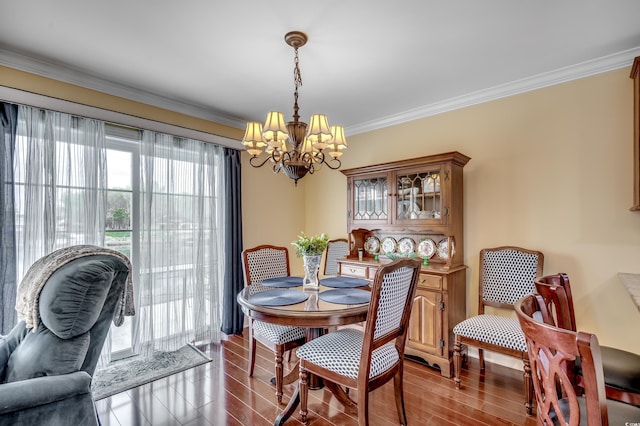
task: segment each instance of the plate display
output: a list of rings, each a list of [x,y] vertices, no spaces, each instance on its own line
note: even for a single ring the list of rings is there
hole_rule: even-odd
[[[442,259],[447,259],[448,257],[448,242],[447,238],[444,238],[438,242],[437,249],[437,256]],[[451,253],[453,255],[455,251],[455,245],[452,238],[452,242]]]
[[[415,242],[412,238],[406,237],[402,237],[398,242],[398,249],[399,253],[405,254],[414,253],[415,251]]]
[[[425,258],[431,258],[435,254],[436,250],[436,243],[430,238],[426,238],[421,240],[418,246],[418,256]]]
[[[380,248],[380,241],[377,237],[373,236],[368,236],[370,237],[367,237],[364,243],[364,249],[367,253],[372,254],[374,254],[378,252]]]
[[[397,241],[392,237],[385,237],[382,241],[381,246],[383,253],[395,252],[397,248]]]

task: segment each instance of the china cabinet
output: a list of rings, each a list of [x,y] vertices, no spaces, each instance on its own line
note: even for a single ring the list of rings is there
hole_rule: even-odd
[[[441,154],[345,170],[348,193],[347,222],[350,241],[350,254],[339,262],[339,274],[372,280],[379,265],[400,257],[417,257],[424,260],[412,311],[405,353],[424,360],[430,365],[439,367],[442,375],[452,377],[453,326],[466,318],[466,267],[463,263],[464,253],[463,226],[463,168],[470,159],[457,151]],[[365,254],[362,260],[357,259],[359,248]]]

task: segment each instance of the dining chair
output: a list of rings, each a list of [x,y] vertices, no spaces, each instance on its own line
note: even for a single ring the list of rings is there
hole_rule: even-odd
[[[513,246],[503,246],[494,248],[485,248],[480,251],[479,270],[479,298],[478,315],[468,318],[454,326],[453,331],[455,336],[454,351],[454,382],[457,389],[461,387],[462,350],[464,345],[477,347],[481,374],[485,372],[484,350],[490,351],[522,359],[524,372],[525,404],[527,414],[531,415],[533,407],[533,387],[531,381],[527,350],[523,333],[513,312],[515,302],[523,296],[534,292],[534,279],[542,274],[544,256],[542,252]]]
[[[640,355],[616,348],[605,346],[600,346],[604,375],[605,389],[607,398],[640,406]],[[536,292],[541,295],[551,316],[554,320],[554,326],[577,332],[577,326],[570,282],[568,275],[564,273],[559,273],[537,278],[535,282]],[[578,361],[578,376],[580,366]]]
[[[597,337],[593,334],[568,330],[554,326],[552,317],[548,310],[544,299],[539,294],[530,294],[517,301],[515,305],[516,314],[526,339],[537,406],[537,415],[539,423],[545,425],[627,425],[640,423],[640,407],[613,400],[606,399],[605,387],[600,348]],[[581,385],[574,373],[577,358],[582,366]]]
[[[379,267],[373,281],[366,323],[364,331],[346,328],[319,337],[303,345],[296,351],[300,364],[300,413],[303,424],[308,422],[308,381],[310,373],[323,378],[335,389],[343,392],[342,387],[357,390],[357,409],[359,425],[368,425],[368,409],[369,393],[381,386],[393,378],[397,411],[400,424],[406,425],[406,417],[403,394],[403,366],[407,329],[420,269],[420,261],[413,259],[401,259]],[[345,394],[341,396],[350,403],[354,402]]]
[[[329,240],[326,251],[325,258],[324,271],[324,275],[338,275],[339,266],[337,260],[345,257],[349,252],[349,244],[347,239],[341,238],[337,239]]]
[[[282,404],[283,386],[283,357],[284,353],[301,345],[305,342],[306,329],[300,327],[280,325],[249,319],[249,366],[248,375],[253,376],[256,352],[256,340],[273,351],[275,355],[275,380],[277,403]],[[258,286],[265,279],[291,275],[287,248],[270,245],[260,245],[252,248],[246,249],[242,252],[245,287],[251,285]]]

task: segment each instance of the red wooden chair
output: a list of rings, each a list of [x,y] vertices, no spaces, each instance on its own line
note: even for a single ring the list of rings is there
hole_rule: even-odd
[[[612,347],[600,346],[604,375],[605,387],[607,398],[616,400],[640,406],[640,355]],[[543,298],[551,315],[554,319],[556,326],[562,328],[573,331],[577,331],[577,326],[575,318],[574,306],[569,278],[565,272],[538,278],[535,281],[536,290]]]
[[[606,399],[600,348],[596,335],[563,329],[553,326],[554,320],[548,311],[544,299],[539,294],[531,294],[520,299],[515,306],[515,310],[526,339],[537,406],[537,414],[540,424],[547,425],[622,425],[640,422],[640,407]],[[575,361],[579,358],[581,363],[582,379],[580,386],[575,374]]]

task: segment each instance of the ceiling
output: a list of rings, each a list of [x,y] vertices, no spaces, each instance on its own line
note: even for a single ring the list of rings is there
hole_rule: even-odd
[[[348,135],[374,129],[505,96],[630,65],[634,56],[640,55],[640,0],[402,0],[329,0],[325,1],[271,0],[218,1],[120,0],[101,1],[71,0],[2,1],[2,23],[0,27],[0,64],[241,128],[246,120],[263,121],[269,110],[280,110],[290,120],[293,102],[293,49],[283,42],[285,32],[301,29],[310,38],[299,54],[303,84],[299,100],[301,118],[306,122],[312,113],[327,113],[330,124],[344,124]]]

